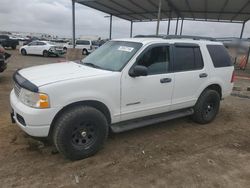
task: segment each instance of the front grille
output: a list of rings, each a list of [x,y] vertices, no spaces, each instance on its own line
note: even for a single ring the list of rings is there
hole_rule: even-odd
[[[21,87],[16,83],[14,83],[14,91],[17,97],[19,97],[21,89]]]

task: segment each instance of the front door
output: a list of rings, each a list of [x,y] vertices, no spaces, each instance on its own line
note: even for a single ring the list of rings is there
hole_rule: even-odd
[[[169,111],[171,103],[171,99],[172,95],[174,79],[173,75],[169,73],[171,60],[170,55],[170,48],[168,44],[160,44],[156,45],[150,46],[144,50],[144,51],[137,59],[135,63],[131,68],[132,68],[136,65],[146,66],[148,70],[148,76],[133,77],[129,76],[128,71],[124,71],[122,75],[121,86],[121,121],[147,116]]]
[[[25,48],[28,54],[37,54],[36,51],[37,45],[37,41],[32,41],[34,42],[29,43],[26,48]]]

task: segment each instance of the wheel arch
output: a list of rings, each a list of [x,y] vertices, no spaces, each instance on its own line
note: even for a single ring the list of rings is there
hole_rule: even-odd
[[[111,115],[110,111],[107,106],[103,103],[99,101],[93,100],[88,100],[84,101],[80,101],[69,104],[61,109],[55,116],[52,121],[49,132],[49,138],[53,132],[54,127],[57,120],[63,113],[73,107],[82,105],[86,106],[90,106],[97,109],[98,110],[102,112],[107,119],[107,120],[110,125],[111,121]]]
[[[205,88],[202,92],[206,90],[206,89],[210,89],[218,92],[220,96],[221,100],[222,98],[222,86],[221,88],[220,84],[214,83],[215,84],[211,84]]]

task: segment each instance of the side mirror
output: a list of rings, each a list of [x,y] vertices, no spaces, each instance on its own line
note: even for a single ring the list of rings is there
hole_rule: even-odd
[[[147,76],[148,74],[148,68],[144,66],[139,65],[135,65],[137,66],[132,67],[129,72],[129,75],[132,77]]]

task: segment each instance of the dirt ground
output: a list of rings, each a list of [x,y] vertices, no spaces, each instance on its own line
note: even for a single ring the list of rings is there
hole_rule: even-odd
[[[11,123],[9,116],[9,94],[12,87],[12,83],[11,78],[14,71],[18,68],[61,61],[63,58],[47,58],[36,56],[21,56],[15,51],[8,51],[13,54],[9,63],[8,70],[0,75],[0,187],[21,187],[25,188],[32,187],[112,187],[198,187],[223,187],[228,188],[245,187],[249,187],[250,183],[250,100],[246,98],[242,98],[235,96],[229,97],[222,102],[220,112],[218,116],[214,122],[208,125],[199,125],[194,123],[188,118],[182,118],[151,126],[119,134],[115,134],[109,137],[104,148],[94,156],[84,160],[73,162],[64,159],[63,156],[55,152],[54,146],[45,146],[40,142],[34,140],[23,133],[16,125]]]

